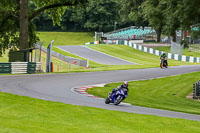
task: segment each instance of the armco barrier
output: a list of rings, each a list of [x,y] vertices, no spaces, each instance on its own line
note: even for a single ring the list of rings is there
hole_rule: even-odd
[[[11,63],[0,63],[0,73],[11,73]]]
[[[18,74],[33,73],[34,73],[42,71],[41,67],[41,63],[40,62],[34,63],[36,62],[28,62],[30,63],[26,62],[11,62],[7,63],[0,63],[0,74],[5,73]]]
[[[27,73],[32,74],[32,73],[36,73],[36,63],[34,62],[29,62],[27,65]]]
[[[175,54],[169,53],[162,51],[156,50],[152,48],[145,47],[141,45],[133,43],[128,41],[120,40],[107,40],[105,41],[104,39],[104,44],[110,44],[125,45],[141,51],[152,54],[159,56],[161,56],[162,53],[166,53],[168,57],[168,59],[171,59],[181,61],[195,63],[200,63],[200,57],[194,57],[182,55]],[[89,44],[88,42],[87,44]]]
[[[20,74],[27,73],[27,64],[29,63],[25,62],[12,62],[11,65],[11,73],[14,74]]]

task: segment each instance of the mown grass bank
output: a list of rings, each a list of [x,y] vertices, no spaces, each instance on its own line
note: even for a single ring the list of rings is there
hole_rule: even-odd
[[[44,42],[43,46],[46,47],[49,45],[52,40],[54,40],[55,41],[53,45],[55,46],[68,45],[84,45],[85,43],[94,41],[94,33],[88,32],[37,32],[38,37],[39,37],[41,42]]]
[[[192,73],[175,76],[168,77],[157,79],[150,80],[138,81],[129,82],[129,94],[128,98],[123,101],[130,103],[134,105],[144,106],[148,107],[155,108],[170,110],[189,113],[198,114],[200,114],[200,102],[190,99],[186,99],[186,96],[192,92],[193,90],[193,84],[199,80],[200,80],[200,72],[194,72],[196,73]],[[89,93],[101,97],[107,97],[108,92],[114,88],[123,83],[114,83],[112,84],[108,84],[104,87],[99,87],[91,89]]]
[[[9,60],[8,55],[8,51],[6,49],[5,54],[3,54],[0,58],[0,62],[8,62]]]
[[[157,56],[150,54],[134,49],[127,46],[121,45],[89,45],[88,47],[101,52],[126,60],[131,62],[138,63],[138,65],[109,65],[99,64],[95,62],[91,61],[89,61],[89,64],[90,68],[82,70],[79,71],[102,71],[116,70],[135,69],[151,68],[160,66],[160,61],[159,56]],[[169,66],[188,65],[195,65],[195,63],[183,62],[182,61],[168,60]],[[84,59],[77,56],[73,56],[73,55],[61,50],[57,48],[54,48],[55,51],[67,56],[72,56],[76,58]],[[80,70],[76,70],[78,71]]]
[[[27,97],[14,95],[0,92],[0,132],[3,133],[11,132],[18,133],[56,133],[67,133],[65,132],[74,133],[131,133],[148,133],[146,132],[161,133],[159,132],[166,133],[189,132],[198,133],[200,129],[200,122],[181,119],[173,118],[168,118],[155,116],[135,114],[108,110],[86,107],[77,106],[60,103],[53,102],[40,100]]]
[[[90,46],[88,47],[98,51],[114,56],[119,58],[133,62],[140,64],[141,68],[145,67],[146,69],[146,66],[151,67],[159,67],[160,65],[160,57],[158,56],[143,52],[127,46],[121,45],[97,45],[93,46]],[[193,63],[185,62],[168,59],[169,66],[184,65],[195,64]],[[134,66],[136,66],[135,64]]]

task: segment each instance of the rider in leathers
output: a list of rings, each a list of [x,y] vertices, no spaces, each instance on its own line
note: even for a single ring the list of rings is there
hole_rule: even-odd
[[[113,94],[114,93],[118,91],[119,90],[124,88],[125,92],[125,97],[129,96],[128,95],[128,91],[129,91],[128,87],[128,83],[129,82],[125,81],[124,84],[121,85],[116,88],[118,89],[113,89],[112,92],[113,93],[109,95],[112,96]]]

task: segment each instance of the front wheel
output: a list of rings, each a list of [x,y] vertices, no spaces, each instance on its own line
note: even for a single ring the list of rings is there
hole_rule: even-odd
[[[108,98],[105,99],[105,104],[109,104],[110,103],[110,99]]]
[[[114,105],[118,105],[123,99],[123,97],[119,96],[118,96],[115,101],[114,104]]]

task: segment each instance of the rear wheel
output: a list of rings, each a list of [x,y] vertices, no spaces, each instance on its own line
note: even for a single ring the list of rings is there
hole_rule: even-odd
[[[118,105],[123,99],[123,97],[119,96],[118,96],[115,101],[114,104],[114,105]]]
[[[160,68],[163,68],[163,63],[161,63],[160,66]]]

